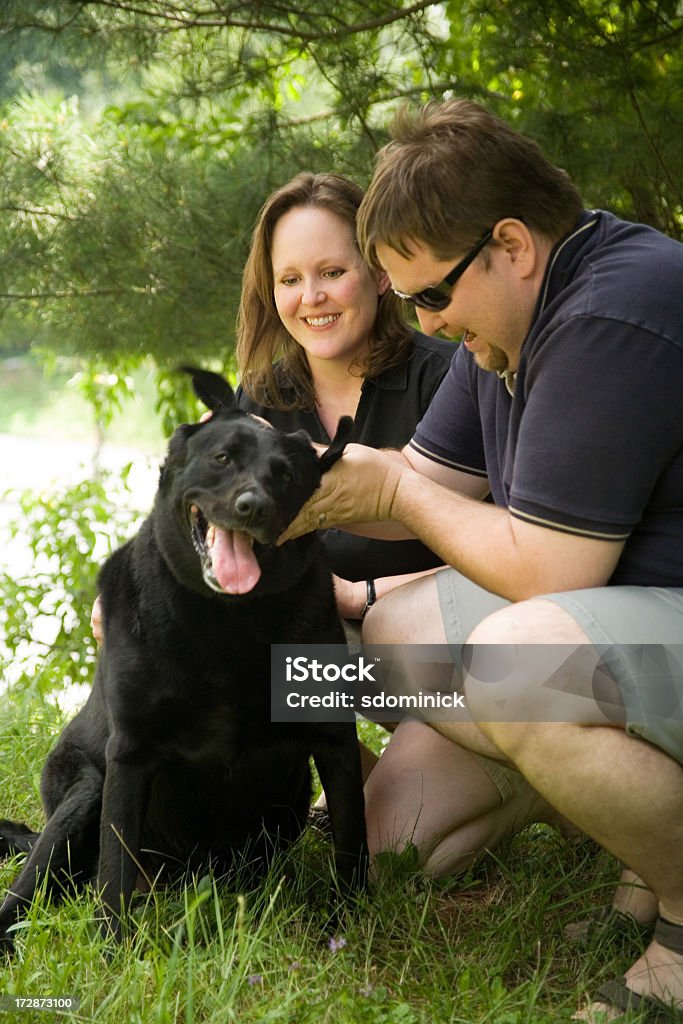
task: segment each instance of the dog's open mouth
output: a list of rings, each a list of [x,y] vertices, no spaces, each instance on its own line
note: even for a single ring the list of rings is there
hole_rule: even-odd
[[[227,529],[209,521],[198,506],[194,504],[189,509],[191,531],[193,543],[200,557],[204,582],[212,589],[218,592],[237,595],[249,593],[256,585],[261,575],[261,569],[254,551],[254,537],[247,532]]]

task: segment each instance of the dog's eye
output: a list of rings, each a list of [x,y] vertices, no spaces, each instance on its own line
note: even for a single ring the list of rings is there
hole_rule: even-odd
[[[214,456],[215,460],[220,464],[226,466],[231,464],[232,460],[231,456],[226,452],[220,452]]]
[[[295,474],[292,470],[291,458],[280,455],[276,455],[270,461],[270,468],[273,478],[279,483],[288,485],[296,479]]]

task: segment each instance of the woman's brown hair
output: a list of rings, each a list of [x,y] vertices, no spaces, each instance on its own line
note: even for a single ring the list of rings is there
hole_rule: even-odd
[[[314,207],[329,210],[348,224],[356,245],[356,215],[364,194],[361,187],[340,175],[302,172],[270,195],[260,212],[253,233],[250,251],[244,270],[241,299],[238,316],[236,353],[243,389],[257,403],[285,411],[314,408],[315,402],[314,388],[305,352],[284,327],[276,310],[271,255],[271,245],[276,224],[284,214],[295,208]],[[412,346],[413,332],[402,316],[401,301],[388,289],[380,298],[367,362],[357,368],[360,376],[372,377],[389,368],[401,364],[407,358]]]

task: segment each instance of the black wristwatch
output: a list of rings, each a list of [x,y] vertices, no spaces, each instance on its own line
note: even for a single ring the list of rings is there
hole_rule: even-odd
[[[361,619],[364,619],[369,609],[376,602],[377,598],[374,579],[367,579],[366,584],[367,593],[366,602],[361,613]]]

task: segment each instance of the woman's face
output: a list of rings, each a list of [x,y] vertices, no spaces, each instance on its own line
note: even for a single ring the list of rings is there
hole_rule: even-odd
[[[318,361],[337,361],[346,367],[354,360],[363,359],[367,352],[376,317],[379,296],[389,284],[383,275],[380,280],[364,263],[356,246],[351,228],[344,219],[326,209],[315,207],[296,207],[281,216],[274,229],[271,250],[275,303],[279,317],[288,332],[305,351],[313,373]]]

